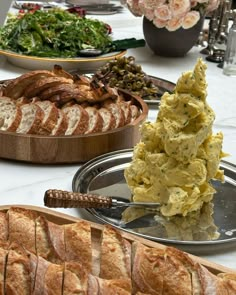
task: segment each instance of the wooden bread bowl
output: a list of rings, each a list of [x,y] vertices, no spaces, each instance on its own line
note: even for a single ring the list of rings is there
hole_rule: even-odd
[[[132,99],[133,103],[140,109],[140,116],[128,125],[105,132],[95,133],[85,135],[49,136],[25,134],[18,134],[14,132],[0,131],[0,157],[2,158],[33,163],[46,164],[79,163],[85,162],[99,155],[112,151],[128,148],[132,148],[140,139],[139,128],[140,124],[147,118],[148,112],[148,107],[144,101],[140,98],[132,95],[124,90],[119,90],[125,95],[126,99]]]

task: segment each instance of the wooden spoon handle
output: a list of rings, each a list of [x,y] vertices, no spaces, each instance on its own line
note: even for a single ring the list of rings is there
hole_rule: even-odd
[[[50,189],[45,192],[44,199],[44,205],[51,208],[110,208],[112,205],[112,199],[113,198],[104,196],[91,194],[85,194],[81,193],[64,191],[55,189]]]

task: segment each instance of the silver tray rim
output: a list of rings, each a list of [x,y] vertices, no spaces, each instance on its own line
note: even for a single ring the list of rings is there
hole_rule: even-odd
[[[166,239],[148,235],[141,233],[136,232],[129,229],[123,228],[113,223],[106,220],[100,215],[97,213],[95,209],[84,209],[99,221],[103,223],[108,224],[118,229],[141,237],[147,239],[159,242],[178,245],[195,246],[207,246],[214,245],[229,244],[236,241],[236,237],[228,238],[230,239],[218,240],[194,241]],[[126,154],[131,156],[133,153],[133,148],[127,149],[119,150],[107,153],[99,156],[87,162],[80,167],[75,174],[72,180],[72,190],[76,193],[75,185],[77,180],[79,176],[84,170],[89,168],[92,164],[99,163],[100,161],[105,159],[108,160],[116,156]],[[222,168],[226,168],[232,172],[236,174],[236,165],[230,162],[223,160],[221,160],[220,164]]]

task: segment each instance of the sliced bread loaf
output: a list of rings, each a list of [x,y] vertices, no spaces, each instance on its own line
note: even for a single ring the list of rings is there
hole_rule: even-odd
[[[8,131],[13,132],[17,129],[20,123],[22,115],[21,109],[19,108],[11,98],[5,97],[0,97],[0,130],[4,131]]]
[[[66,131],[66,130],[68,127],[68,120],[66,114],[60,109],[58,109],[58,117],[57,122],[54,127],[51,133],[51,135],[57,136],[60,135],[64,135]]]
[[[16,131],[17,133],[30,134],[37,134],[39,129],[40,129],[44,116],[44,112],[42,110],[37,104],[33,103],[27,103],[29,104],[24,104],[20,106],[20,108],[22,112],[22,118],[18,127]]]
[[[47,100],[45,101],[36,101],[35,104],[37,104],[42,110],[44,114],[43,120],[41,124],[41,126],[39,130],[39,134],[47,135],[51,133],[57,123],[58,119],[59,112],[57,107],[51,102]]]
[[[103,118],[95,107],[89,106],[85,108],[89,116],[89,125],[87,131],[84,133],[87,134],[92,133],[101,132],[103,127]]]
[[[68,121],[68,127],[65,133],[65,135],[76,135],[83,134],[88,130],[89,122],[89,116],[87,112],[81,106],[76,104],[76,105],[66,107],[62,109],[65,114],[66,114]]]
[[[115,128],[117,128],[121,127],[125,125],[125,117],[124,112],[120,105],[121,104],[118,104],[112,100],[109,99],[104,102],[103,106],[112,112],[112,113],[115,118],[115,123],[116,121]]]
[[[111,111],[108,109],[103,107],[98,110],[98,111],[102,117],[103,119],[103,123],[102,132],[105,132],[114,128],[115,128],[116,123],[115,118]]]

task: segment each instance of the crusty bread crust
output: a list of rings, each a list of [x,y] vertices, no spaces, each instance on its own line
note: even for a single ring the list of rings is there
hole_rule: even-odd
[[[22,208],[16,207],[11,207],[7,212],[8,225],[9,231],[9,235],[8,239],[10,243],[20,241],[21,245],[33,253],[36,253],[35,234],[35,221],[38,215],[36,212]]]
[[[22,113],[20,108],[15,104],[14,100],[8,97],[0,97],[0,119],[1,123],[0,126],[0,130],[12,132],[15,132],[17,129],[20,123],[22,117]]]
[[[4,242],[7,241],[8,237],[8,223],[6,213],[2,212],[0,212],[0,242]]]
[[[110,226],[106,226],[103,231],[101,244],[100,261],[100,272],[99,277],[106,279],[112,279],[131,278],[131,245],[126,239],[122,238],[122,235],[116,230]]]
[[[91,106],[89,106],[85,108],[85,111],[88,113],[89,117],[89,123],[88,128],[85,132],[85,134],[87,134],[101,132],[103,127],[103,118],[96,108]]]

